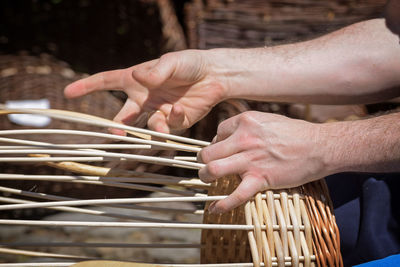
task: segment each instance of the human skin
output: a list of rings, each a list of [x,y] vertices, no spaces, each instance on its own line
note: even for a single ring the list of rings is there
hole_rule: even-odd
[[[370,103],[389,99],[400,95],[400,53],[399,38],[388,30],[383,19],[377,19],[356,24],[314,40],[281,46],[251,49],[216,49],[204,51],[191,50],[167,54],[158,59],[125,69],[97,74],[69,85],[65,90],[66,97],[75,97],[99,90],[124,90],[130,98],[114,120],[125,123],[132,123],[142,112],[150,112],[148,127],[165,132],[189,127],[206,115],[213,106],[226,99],[238,98],[267,101],[325,104],[341,104]],[[267,189],[296,186],[337,172],[348,171],[360,171],[377,172],[400,171],[400,157],[399,114],[388,115],[377,118],[353,122],[342,122],[327,124],[316,124],[267,113],[248,112],[229,119],[220,124],[212,145],[205,148],[199,153],[199,158],[207,165],[198,172],[202,180],[209,182],[232,172],[241,176],[242,182],[230,196],[211,205],[210,212],[225,212],[243,203],[259,191]]]
[[[203,149],[199,156],[206,166],[199,171],[199,177],[206,182],[211,182],[220,177],[231,174],[239,174],[243,180],[230,196],[225,199],[211,204],[210,211],[217,213],[226,212],[243,203],[262,190],[294,187],[338,172],[400,172],[400,113],[396,113],[359,121],[317,124],[299,120],[290,119],[280,115],[252,111],[240,114],[225,121],[220,124],[213,144]]]

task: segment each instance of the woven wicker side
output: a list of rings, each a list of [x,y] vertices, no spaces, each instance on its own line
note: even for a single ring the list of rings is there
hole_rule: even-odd
[[[203,230],[201,238],[202,249],[201,250],[201,263],[226,263],[249,262],[251,261],[251,257],[247,237],[247,233],[244,231],[228,230]],[[208,208],[210,203],[207,203],[204,212],[203,223],[234,224],[244,224],[245,222],[243,205],[229,212],[224,214],[208,214]],[[218,179],[213,186],[208,192],[208,196],[230,194],[236,188],[240,181],[240,178],[236,176],[229,176]]]
[[[317,253],[318,266],[336,266],[340,267],[343,266],[342,257],[340,251],[340,234],[337,226],[329,193],[327,186],[324,180],[321,180],[305,185],[304,190],[308,205],[308,210],[313,229],[313,239],[314,243],[313,245]]]
[[[264,263],[264,266],[302,266],[306,267],[319,266],[341,267],[343,264],[340,252],[340,240],[339,231],[337,227],[329,194],[325,181],[321,180],[300,187],[284,190],[270,190],[257,194],[255,198],[244,205],[226,214],[216,215],[211,215],[207,213],[208,204],[206,208],[203,223],[242,224],[254,225],[254,230],[247,232],[206,230],[202,232],[202,244],[201,259],[202,263],[243,262],[252,261],[256,267]],[[235,176],[220,178],[216,183],[214,188],[209,191],[209,195],[230,194],[241,180]],[[262,199],[262,193],[267,197]]]
[[[248,218],[247,223],[255,226],[255,230],[249,232],[250,245],[255,266],[260,266],[261,262],[270,267],[275,262],[280,266],[322,266],[339,267],[343,266],[340,250],[340,239],[338,227],[337,227],[329,194],[326,184],[324,180],[320,180],[300,187],[286,190],[276,190],[264,192],[266,199],[262,199],[260,194],[256,195],[255,200],[250,201],[245,208],[245,213]],[[267,229],[262,231],[256,229],[262,229],[263,226]],[[277,228],[271,229],[273,225]]]
[[[186,15],[189,44],[190,48],[210,49],[216,47],[260,47],[313,38],[326,33],[356,22],[380,16],[386,1],[366,0],[325,1],[311,0],[278,0],[268,1],[250,0],[246,1],[200,0],[194,0],[186,7]]]

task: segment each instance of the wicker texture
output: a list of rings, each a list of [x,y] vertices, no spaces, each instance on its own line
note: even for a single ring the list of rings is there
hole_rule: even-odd
[[[81,74],[77,74],[70,69],[67,64],[56,60],[48,56],[37,57],[4,55],[0,57],[0,102],[3,103],[9,100],[32,100],[45,98],[49,100],[51,108],[71,110],[101,116],[107,118],[112,119],[115,115],[122,107],[122,103],[107,92],[99,92],[75,99],[66,99],[63,94],[64,87],[70,83],[84,76]],[[57,120],[53,120],[46,128],[54,128],[77,129],[90,131],[99,130],[99,127],[88,126],[75,123],[68,123]],[[16,129],[33,128],[24,126],[16,125],[9,120],[4,118],[0,123],[0,129]],[[67,143],[72,143],[83,142],[94,143],[98,141],[92,138],[72,137],[61,140]],[[54,141],[55,136],[44,136],[35,136],[35,140],[42,141]]]
[[[186,8],[188,32],[189,47],[207,49],[217,47],[259,47],[279,44],[313,38],[320,35],[359,21],[377,17],[381,15],[386,1],[364,0],[329,1],[307,0],[281,0],[263,1],[259,0],[239,1],[207,0],[208,1],[195,0]]]
[[[250,254],[255,267],[260,266],[261,262],[266,266],[332,266],[339,267],[343,266],[340,250],[340,235],[337,227],[329,194],[325,181],[321,180],[296,188],[284,190],[269,190],[263,193],[267,197],[263,199],[261,193],[257,194],[254,199],[226,214],[212,215],[205,212],[203,223],[225,223],[229,224],[242,223],[253,225],[255,230],[249,231],[246,236],[243,231],[231,231],[202,230],[202,243],[204,247],[201,252],[201,263],[219,263],[248,262]],[[209,191],[209,195],[220,194],[227,194],[233,191],[239,182],[239,177],[232,176],[220,179],[215,183],[216,187]]]
[[[218,230],[203,230],[202,233],[201,242],[203,246],[201,252],[201,263],[225,263],[250,262],[251,258],[250,249],[248,243],[247,233],[244,231],[226,230],[222,231]],[[203,219],[203,223],[234,224],[245,224],[245,219],[243,205],[231,211],[224,214],[209,214],[207,211],[210,204],[207,202]],[[218,179],[208,192],[208,196],[217,195],[226,195],[232,193],[239,183],[241,179],[235,175]]]
[[[340,237],[333,213],[328,190],[324,181],[320,180],[293,189],[271,190],[257,194],[254,199],[226,214],[211,214],[207,213],[210,203],[206,205],[203,218],[203,222],[208,225],[215,224],[216,227],[204,227],[197,225],[192,225],[191,227],[202,229],[201,244],[201,263],[238,263],[252,261],[255,267],[263,266],[331,266],[339,267],[343,266],[340,252]],[[123,170],[108,169],[82,164],[76,166],[72,162],[56,164],[47,164],[56,168],[67,169],[75,173],[115,177],[139,176],[144,175]],[[201,195],[207,199],[201,201],[210,200],[209,196],[216,195],[224,195],[232,193],[241,181],[239,176],[229,176],[217,180],[210,186],[203,185],[197,189],[208,188],[207,196]],[[239,228],[231,229],[227,224],[238,224]],[[181,193],[193,195],[191,191],[178,191]],[[181,166],[189,166],[187,162],[180,162]],[[130,184],[113,184],[113,186],[121,185],[128,186]],[[179,192],[175,190],[167,192],[175,194]],[[163,227],[167,226],[168,222],[163,221]],[[157,192],[160,188],[150,188]],[[17,208],[7,206],[3,209]],[[153,199],[158,202],[165,199]],[[184,228],[190,224],[183,223]],[[92,197],[92,193],[84,192]],[[63,206],[70,203],[57,204]],[[194,165],[198,169],[202,166]],[[160,142],[161,147],[166,146]],[[162,138],[170,138],[166,136]]]

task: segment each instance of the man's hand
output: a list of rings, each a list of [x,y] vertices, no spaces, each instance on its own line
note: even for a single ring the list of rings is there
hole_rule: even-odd
[[[223,100],[225,92],[224,86],[220,79],[210,73],[210,67],[204,51],[187,50],[163,55],[161,58],[125,69],[103,72],[75,82],[67,86],[65,90],[65,95],[70,98],[77,97],[99,90],[122,90],[129,96],[123,108],[113,120],[127,124],[132,123],[143,113],[148,112],[148,127],[154,130],[167,133],[172,129],[179,129],[188,128],[207,114],[213,106]]]
[[[327,176],[325,155],[329,154],[325,150],[325,142],[320,135],[320,124],[314,124],[299,120],[290,119],[280,115],[257,112],[246,112],[226,120],[219,125],[217,135],[214,139],[212,144],[201,151],[198,156],[207,165],[199,170],[199,177],[205,182],[211,182],[220,177],[232,174],[240,174],[242,181],[236,190],[227,198],[212,204],[210,210],[217,213],[229,211],[253,197],[257,192],[268,189],[285,188],[296,186]]]

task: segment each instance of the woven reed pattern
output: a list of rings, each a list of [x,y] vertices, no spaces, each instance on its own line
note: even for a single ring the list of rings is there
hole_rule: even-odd
[[[251,260],[250,248],[248,242],[247,234],[245,231],[225,230],[202,230],[201,242],[203,246],[201,252],[201,263],[225,263],[250,262]],[[243,205],[231,211],[224,214],[209,214],[207,211],[210,204],[207,202],[203,219],[203,223],[234,224],[245,224],[245,219]],[[226,195],[232,193],[239,183],[241,179],[235,175],[221,178],[216,181],[208,192],[208,196],[217,195]]]
[[[284,190],[269,190],[263,193],[266,197],[262,199],[262,193],[257,194],[254,199],[226,214],[212,215],[205,212],[203,222],[208,223],[244,223],[254,226],[255,231],[248,231],[246,238],[242,232],[207,230],[202,230],[202,243],[205,247],[201,251],[201,263],[247,262],[250,254],[255,267],[262,263],[266,266],[332,266],[339,267],[343,266],[340,250],[340,235],[337,227],[329,194],[325,181],[321,180],[296,188]],[[232,192],[239,182],[239,178],[234,176],[223,178],[217,181],[213,190],[209,191],[210,195],[222,193],[226,194]]]
[[[259,47],[309,39],[359,21],[381,16],[386,0],[361,0],[331,1],[305,0],[279,0],[263,1],[259,0],[237,1],[209,0],[205,1],[195,0],[186,8],[189,47],[207,49],[217,47]]]
[[[317,260],[318,266],[343,266],[342,258],[340,252],[340,235],[333,212],[333,208],[328,189],[324,180],[321,180],[304,186],[304,191],[310,211],[308,211],[311,219],[311,224],[313,228],[313,247],[316,251],[317,255]]]
[[[75,99],[66,99],[63,94],[64,87],[70,83],[83,77],[83,75],[76,73],[70,69],[66,63],[56,60],[49,56],[36,57],[30,56],[24,56],[4,55],[0,57],[0,103],[4,103],[8,100],[33,100],[46,98],[50,101],[51,108],[58,109],[74,110],[75,111],[104,117],[111,120],[122,107],[122,103],[108,92],[99,92]],[[76,123],[53,120],[46,128],[78,129],[92,131],[99,131],[98,127],[89,126]],[[0,121],[0,129],[17,129],[32,128],[15,124],[5,118]],[[68,138],[63,138],[62,142],[71,143],[82,142],[93,143],[99,141],[95,138],[87,138],[82,141],[82,137],[70,137]],[[42,141],[51,141],[56,142],[56,136],[48,136],[36,135],[33,140]],[[103,132],[107,131],[102,129]]]
[[[339,267],[343,266],[340,252],[340,238],[333,213],[328,190],[323,180],[317,181],[292,189],[270,190],[257,194],[254,199],[226,214],[209,214],[207,211],[213,195],[223,196],[232,192],[240,182],[239,176],[231,176],[222,178],[210,185],[202,184],[200,180],[189,182],[185,177],[162,176],[163,179],[177,179],[191,183],[187,189],[176,190],[182,183],[175,183],[175,188],[146,187],[146,190],[180,195],[200,197],[196,199],[186,199],[186,201],[203,201],[207,203],[204,210],[195,210],[195,214],[199,215],[203,214],[203,220],[204,226],[200,224],[177,223],[163,220],[162,227],[202,229],[201,242],[198,247],[201,248],[201,263],[247,263],[251,260],[255,267],[262,266],[331,266]],[[122,170],[109,169],[82,164],[75,166],[70,162],[59,163],[63,169],[69,165],[71,171],[81,174],[90,175],[99,175],[116,179],[120,177],[126,177],[128,182],[131,176],[136,179],[142,176],[142,182],[158,182],[149,177],[157,178],[157,174],[147,174]],[[113,200],[98,199],[93,202],[87,202],[76,200],[57,203],[59,209],[65,209],[67,204],[78,205],[108,203]],[[0,209],[5,210],[39,207],[54,207],[54,203],[44,203],[30,204],[22,208],[19,204],[10,206],[4,205]],[[174,160],[173,165],[201,168],[201,163],[180,161]],[[139,185],[121,182],[111,184],[106,181],[100,185],[132,187],[136,189]],[[84,222],[84,226],[106,226],[101,222]],[[108,216],[127,219],[126,214],[109,213]],[[35,225],[54,225],[54,222],[38,220]],[[160,227],[160,225],[141,224],[135,227]],[[129,199],[128,202],[149,202],[144,199]],[[92,214],[97,211],[79,209],[79,212]],[[159,142],[158,146],[172,148],[167,143]],[[38,194],[25,191],[22,195],[37,196]],[[197,195],[196,191],[205,189],[209,192]],[[191,147],[191,153],[199,152],[198,147]],[[17,193],[12,189],[6,189],[3,186],[2,191]],[[2,224],[19,223],[18,221],[3,221]],[[163,138],[170,138],[175,141],[178,136],[163,136]],[[158,198],[150,202],[161,202],[166,199]],[[152,162],[162,163],[161,159],[153,158]],[[52,177],[42,177],[50,181],[58,181]],[[129,158],[133,154],[124,154],[118,156]],[[194,191],[190,191],[195,184],[200,185]],[[171,201],[182,201],[182,198],[172,198]],[[55,111],[47,110],[46,114],[51,115]],[[138,160],[149,160],[136,155]],[[154,220],[142,216],[141,220]],[[66,256],[53,254],[49,256],[62,257]],[[21,201],[16,199],[4,199],[8,201]],[[29,225],[31,221],[20,222]],[[66,221],[65,225],[76,223]],[[175,149],[183,149],[175,144]],[[18,177],[8,177],[8,179],[18,179]],[[59,168],[54,163],[49,165]],[[48,196],[52,199],[59,196]],[[132,219],[137,220],[137,217],[128,217]],[[196,143],[200,140],[190,140]],[[8,150],[3,150],[6,155]],[[84,114],[79,115],[84,118]],[[116,201],[121,202],[121,198]]]

